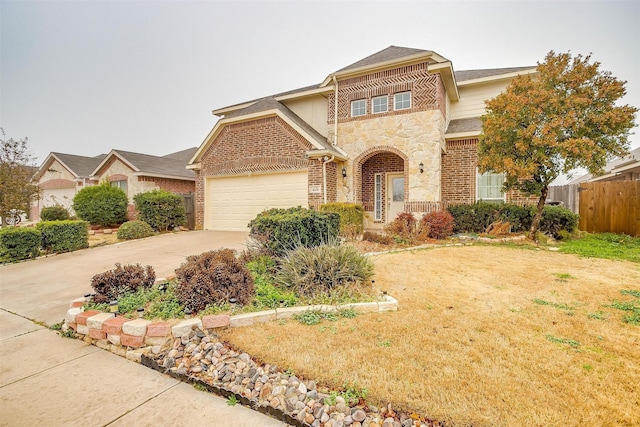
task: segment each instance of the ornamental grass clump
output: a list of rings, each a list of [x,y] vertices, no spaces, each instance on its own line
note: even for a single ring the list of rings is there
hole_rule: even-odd
[[[178,283],[175,293],[177,298],[185,307],[193,312],[202,311],[208,304],[221,305],[234,302],[241,305],[245,305],[249,303],[255,292],[253,279],[251,273],[236,257],[236,251],[229,249],[220,249],[220,250],[205,252],[201,254],[189,256],[186,261],[176,271],[176,276]]]
[[[288,253],[282,260],[279,271],[276,276],[276,282],[281,285],[293,289],[297,295],[309,298],[315,298],[322,294],[328,294],[340,288],[366,282],[374,275],[374,266],[370,259],[361,255],[355,248],[347,245],[339,246],[325,244],[320,246],[309,248],[301,247]]]

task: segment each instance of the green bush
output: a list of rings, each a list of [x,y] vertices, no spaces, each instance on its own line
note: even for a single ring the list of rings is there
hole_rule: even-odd
[[[138,194],[133,197],[136,209],[139,213],[139,219],[147,223],[156,231],[164,231],[186,224],[186,218],[182,197],[164,190],[154,190],[152,191]]]
[[[32,258],[39,256],[41,240],[40,233],[37,229],[24,227],[7,227],[0,230],[0,261],[15,261]]]
[[[50,252],[59,253],[72,251],[88,247],[88,224],[84,221],[64,220],[66,221],[47,221],[39,222],[36,226],[41,235],[41,245],[44,250]]]
[[[530,206],[521,206],[513,204],[503,204],[505,205],[500,205],[499,214],[501,220],[508,222],[511,226],[511,231],[516,233],[527,232],[530,228],[533,217],[534,207]]]
[[[559,206],[550,206],[548,205],[544,207],[543,214],[540,225],[540,229],[543,233],[551,235],[558,240],[562,239],[565,233],[562,233],[563,230],[569,233],[573,232],[578,227],[579,215],[575,214],[569,209]]]
[[[99,185],[86,187],[79,191],[74,198],[73,203],[73,208],[79,218],[88,222],[93,225],[99,225],[106,226],[120,224],[127,220],[127,210],[128,200],[127,196],[123,190],[119,188],[111,186],[107,181]]]
[[[186,260],[176,271],[176,276],[178,283],[175,293],[178,300],[187,308],[195,312],[201,311],[209,304],[223,305],[229,303],[233,297],[238,304],[246,305],[254,295],[254,284],[252,276],[248,269],[237,259],[235,251],[230,249],[222,249],[206,252],[199,255],[188,256]]]
[[[137,239],[148,237],[154,235],[154,232],[150,225],[143,221],[129,221],[122,224],[119,228],[117,232],[117,238],[122,240],[126,240]]]
[[[41,221],[69,220],[69,213],[67,209],[59,205],[55,205],[57,206],[44,207],[41,211],[40,216]]]
[[[149,265],[144,268],[139,264],[123,266],[117,262],[114,269],[94,275],[91,280],[91,285],[96,293],[93,299],[95,303],[107,303],[113,300],[116,300],[122,296],[134,293],[141,287],[147,289],[151,288],[155,281],[155,270]]]
[[[493,204],[485,202],[477,202],[472,204],[450,205],[447,209],[452,215],[454,220],[453,229],[453,233],[481,233],[485,231],[489,225],[499,219],[500,215],[500,205]]]
[[[296,208],[282,209],[276,208],[265,211],[261,213],[249,223],[250,236],[262,245],[275,256],[282,256],[288,251],[298,247],[315,247],[337,238],[340,225],[340,218],[338,214],[331,212],[320,212],[298,207]]]
[[[364,229],[364,210],[361,204],[334,202],[321,205],[319,210],[322,212],[333,212],[339,215],[340,219],[340,235],[346,238],[354,238],[362,233]]]
[[[328,294],[334,289],[356,283],[367,282],[374,275],[374,267],[370,259],[360,254],[356,248],[347,245],[337,246],[325,244],[311,248],[302,247],[288,253],[283,259],[279,271],[276,276],[276,283],[294,290],[297,295],[313,298],[323,294]]]

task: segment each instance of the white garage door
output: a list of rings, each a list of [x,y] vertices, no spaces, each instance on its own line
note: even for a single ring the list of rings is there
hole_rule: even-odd
[[[75,187],[70,188],[44,189],[41,194],[40,208],[45,207],[59,205],[63,206],[68,209],[70,209],[75,195],[76,194]]]
[[[258,213],[271,208],[283,208],[299,206],[308,207],[308,176],[307,171],[298,172],[271,174],[255,174],[250,176],[207,178],[205,191],[208,197],[205,203],[205,228],[213,230],[246,231],[247,225]]]

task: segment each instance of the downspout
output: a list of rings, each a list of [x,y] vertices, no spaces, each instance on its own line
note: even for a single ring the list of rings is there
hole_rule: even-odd
[[[332,155],[329,159],[323,162],[323,190],[324,204],[327,204],[327,182],[326,165],[331,162],[335,159],[335,155]]]

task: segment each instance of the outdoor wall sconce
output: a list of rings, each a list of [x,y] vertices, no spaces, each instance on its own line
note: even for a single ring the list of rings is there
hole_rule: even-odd
[[[142,319],[145,311],[143,307],[140,307],[136,310],[138,318]]]
[[[424,171],[424,164],[421,162],[420,161],[419,168],[420,173],[423,173]]]
[[[110,313],[113,313],[116,318],[118,314],[118,301],[116,300],[114,300],[109,303]]]
[[[345,178],[347,177],[347,171],[345,167],[343,167],[342,170],[342,177]]]

